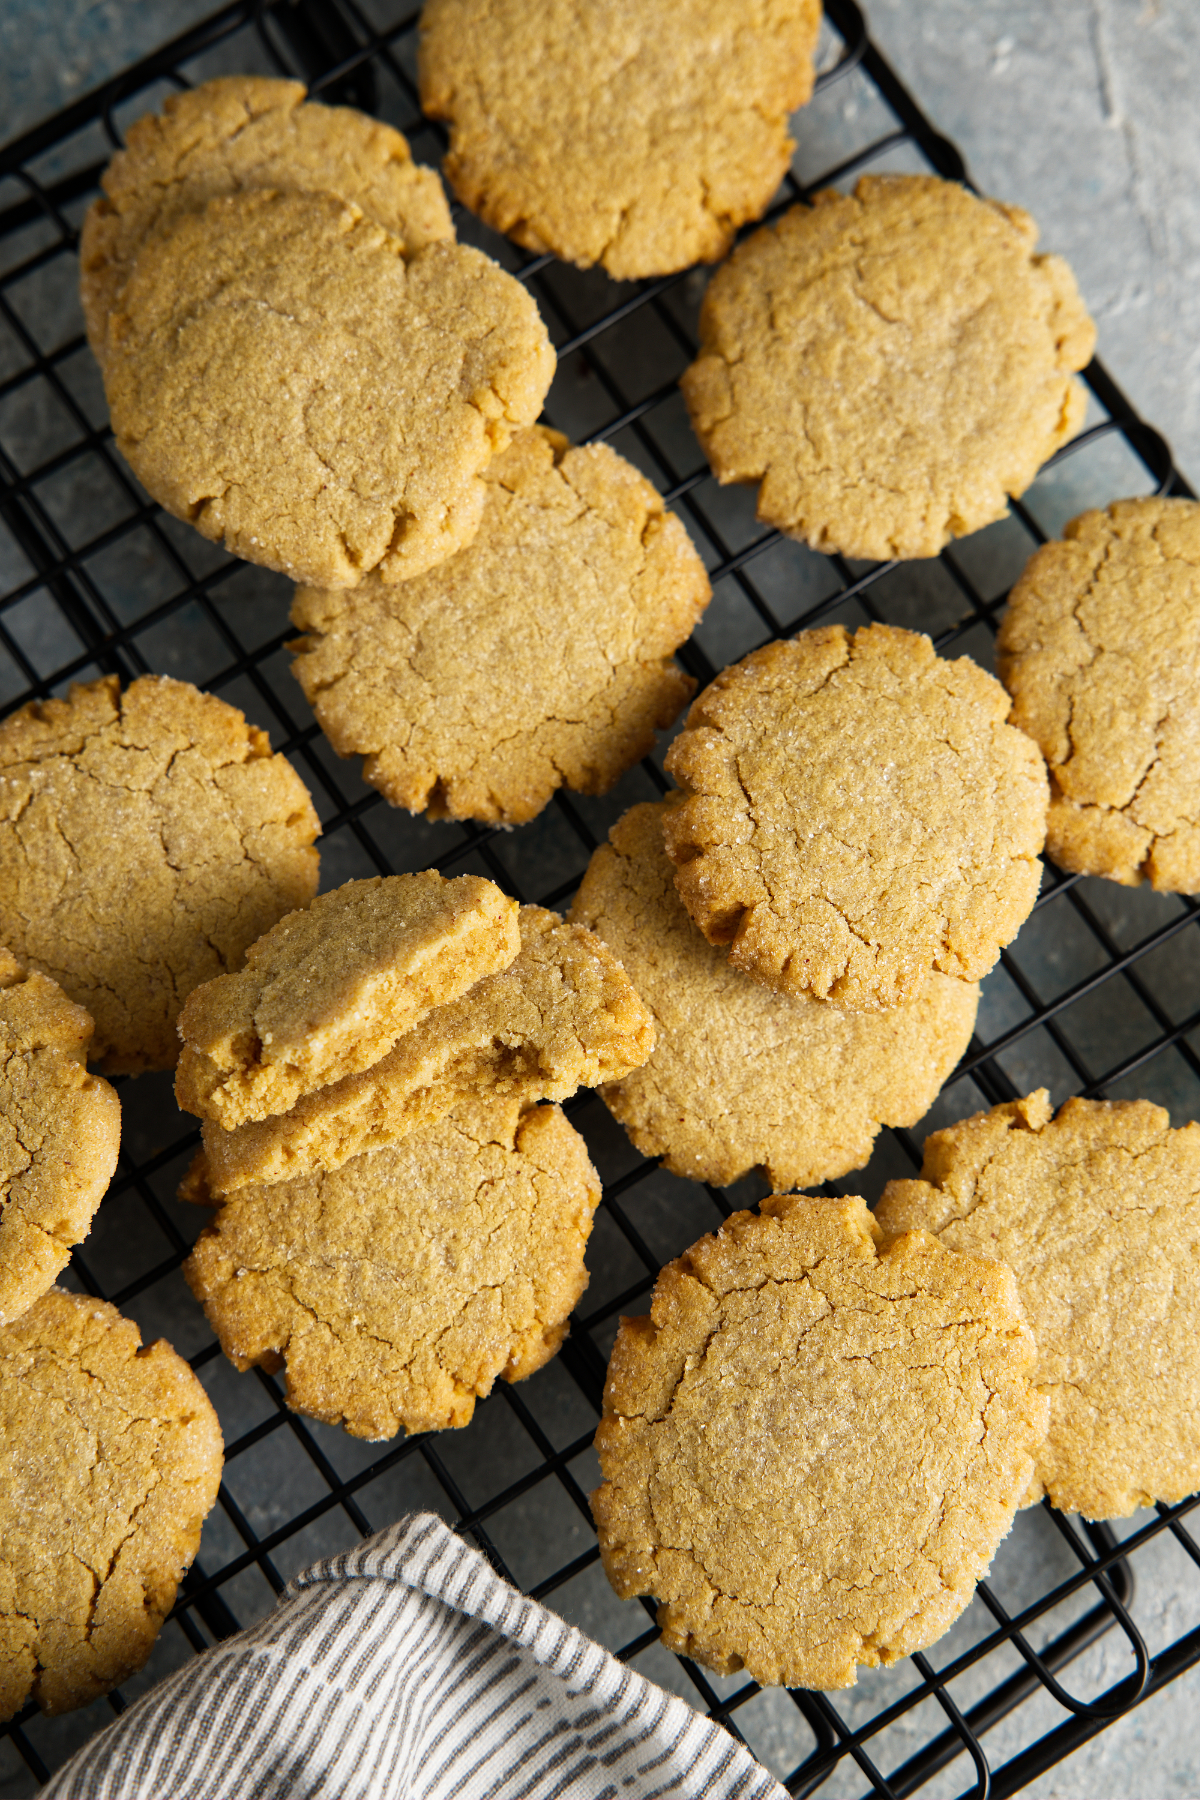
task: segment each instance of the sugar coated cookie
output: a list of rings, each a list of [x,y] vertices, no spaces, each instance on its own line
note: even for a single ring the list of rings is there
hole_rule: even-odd
[[[1096,1519],[1120,1517],[1159,1501],[1176,1502],[1200,1488],[1200,1365],[1195,1328],[1200,1306],[1200,1124],[1171,1131],[1167,1111],[1147,1101],[1105,1103],[1069,1099],[1055,1118],[1045,1089],[935,1133],[926,1140],[922,1180],[890,1182],[876,1214],[886,1230],[926,1227],[951,1249],[1002,1257],[1012,1268],[1039,1348],[1035,1380],[1051,1401],[1050,1427],[1027,1499],[1048,1495],[1054,1505]]]
[[[249,948],[244,970],[217,978],[193,992],[179,1017],[179,1032],[184,1044],[175,1079],[179,1105],[226,1128],[286,1111],[304,1094],[372,1066],[433,1009],[457,999],[482,978],[508,967],[521,949],[517,904],[491,882],[473,875],[449,880],[434,871],[354,881],[316,899],[307,910],[289,914]]]
[[[392,128],[351,108],[304,103],[305,89],[297,82],[252,76],[228,76],[168,97],[160,114],[147,114],[130,126],[125,143],[100,179],[104,194],[89,209],[82,228],[80,248],[81,292],[89,343],[103,362],[108,322],[144,240],[181,213],[200,210],[209,199],[250,188],[329,193],[358,205],[366,216],[401,240],[408,251],[455,236],[444,192],[436,172],[414,164],[406,139]]]
[[[303,1413],[371,1439],[466,1424],[498,1375],[519,1381],[549,1361],[566,1334],[566,1320],[588,1281],[582,1258],[602,1190],[581,1138],[555,1106],[523,1110],[518,1100],[479,1097],[400,1143],[349,1160],[333,1173],[319,1172],[274,1186],[246,1186],[224,1204],[213,1226],[202,1233],[183,1271],[235,1366],[287,1367],[288,1404]]]
[[[556,361],[534,302],[523,286],[476,250],[443,241],[414,252],[352,204],[328,195],[262,190],[212,199],[198,213],[181,213],[143,245],[110,323],[104,376],[117,446],[155,500],[237,554],[320,586],[352,586],[374,569],[388,582],[418,574],[468,542],[478,528],[485,494],[478,475],[515,429],[533,423],[549,385]]]
[[[1030,1380],[1036,1353],[1010,1270],[998,1262],[952,1254],[924,1232],[908,1232],[885,1244],[863,1200],[774,1196],[755,1214],[741,1212],[660,1272],[649,1317],[623,1320],[611,1357],[597,1442],[604,1482],[591,1496],[604,1566],[618,1595],[653,1594],[665,1645],[727,1675],[744,1667],[759,1683],[828,1688],[853,1685],[858,1665],[890,1664],[936,1640],[967,1605],[1028,1486],[1049,1408]]]
[[[776,1190],[814,1185],[865,1165],[881,1124],[910,1126],[922,1117],[970,1040],[978,1003],[977,985],[932,972],[915,1000],[885,1013],[855,1013],[821,1002],[772,992],[731,966],[725,951],[704,941],[680,900],[663,844],[663,818],[678,801],[636,806],[626,813],[593,856],[570,915],[609,945],[654,1016],[655,1047],[647,1063],[600,1093],[643,1154],[660,1156],[674,1173],[724,1186],[757,1166]]]
[[[71,1248],[85,1237],[115,1169],[120,1142],[121,1110],[117,1095],[107,1082],[87,1072],[85,1058],[93,1027],[87,1011],[69,1001],[56,982],[23,966],[0,946],[0,1326],[15,1319],[49,1288],[69,1260]]]
[[[532,250],[548,250],[585,268],[598,262],[617,280],[664,273],[724,254],[739,223],[761,216],[784,177],[792,150],[786,116],[812,93],[820,0],[644,0],[635,8],[610,0],[579,8],[567,0],[428,0],[422,15],[419,60],[421,104],[428,115],[450,121],[451,139],[444,172],[459,197],[490,224]]]
[[[122,694],[116,676],[72,688],[67,699],[32,703],[0,724],[0,938],[22,962],[53,978],[96,1021],[92,1054],[109,1073],[174,1067],[179,1049],[175,1018],[192,988],[239,965],[246,948],[285,913],[308,902],[317,885],[319,824],[306,789],[283,755],[272,755],[267,733],[248,725],[241,711],[187,683],[159,676],[138,678]]]
[[[1064,260],[1033,253],[1037,229],[1027,214],[930,176],[863,176],[852,197],[828,190],[745,241],[713,278],[700,315],[701,353],[681,381],[692,422],[719,482],[759,482],[759,517],[819,549],[873,560],[933,556],[949,540],[1006,515],[1008,496],[1021,495],[1045,460],[1083,423],[1086,393],[1071,375],[1090,360],[1096,334]]]
[[[1052,785],[1046,852],[1064,868],[1133,885],[1148,878],[1155,889],[1193,894],[1200,890],[1200,503],[1184,499],[1148,498],[1120,501],[1069,522],[1063,540],[1039,548],[1013,590],[997,643],[997,669],[1013,697],[1012,721],[1036,739],[1050,767]]]
[[[524,1105],[568,1098],[578,1087],[620,1078],[648,1057],[655,1037],[650,1015],[610,950],[589,932],[538,906],[520,908],[521,952],[504,972],[484,978],[457,1001],[434,1009],[374,1066],[301,1098],[288,1113],[226,1131],[208,1121],[202,1131],[211,1192],[225,1195],[250,1182],[275,1182],[318,1169],[332,1169],[354,1156],[397,1140],[480,1093],[516,1098]]]
[[[191,1368],[162,1339],[143,1349],[137,1327],[104,1302],[52,1288],[18,1319],[0,1328],[0,1722],[14,1715],[30,1697],[51,1715],[85,1705],[141,1668],[174,1601],[178,1582],[197,1552],[203,1520],[217,1497],[224,1451],[216,1414]]]
[[[944,662],[924,635],[875,624],[853,632],[826,626],[768,646],[726,670],[696,699],[665,763],[688,797],[664,816],[664,835],[681,898],[710,943],[729,943],[731,963],[782,992],[819,997],[856,1010],[897,1005],[923,992],[931,968],[970,982],[987,973],[1035,903],[1048,797],[1041,755],[1026,736],[1006,723],[1007,697],[998,683],[967,657]]]
[[[338,754],[364,756],[363,775],[395,805],[440,816],[518,824],[536,815],[561,783],[586,792],[602,792],[653,746],[655,730],[671,724],[695,688],[671,654],[691,633],[711,594],[706,572],[684,529],[648,481],[606,445],[572,449],[558,433],[537,427],[520,434],[486,470],[483,521],[472,544],[414,581],[387,586],[370,577],[351,592],[300,588],[291,615],[303,633],[294,670]]]

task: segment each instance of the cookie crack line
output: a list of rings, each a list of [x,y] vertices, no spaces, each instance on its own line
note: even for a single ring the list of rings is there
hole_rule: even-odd
[[[162,1480],[157,1455],[149,1469],[147,1489],[130,1514],[128,1527],[112,1548],[106,1568],[99,1570],[74,1546],[69,1553],[78,1566],[86,1571],[94,1584],[84,1631],[85,1640],[91,1644],[97,1609],[105,1584],[111,1577],[121,1552],[138,1533],[140,1516],[153,1497]],[[89,1385],[98,1388],[107,1406],[117,1412],[122,1422],[109,1428],[109,1437],[125,1438],[134,1428],[152,1422],[147,1415],[130,1411],[102,1376],[68,1356],[62,1355],[55,1346],[43,1343],[39,1347],[39,1355],[55,1364],[66,1377],[83,1376]],[[65,1393],[59,1392],[53,1397],[73,1418],[93,1447],[88,1472],[93,1474],[106,1460],[101,1439],[72,1403],[68,1380]],[[28,1392],[35,1407],[44,1406],[46,1395],[43,1387],[17,1371],[9,1371],[8,1378],[15,1386]],[[18,1614],[34,1625],[40,1635],[47,1622],[46,1617]],[[39,1673],[47,1667],[36,1650],[35,1657]]]
[[[105,1570],[101,1575],[85,1559],[79,1558],[82,1567],[86,1567],[96,1583],[96,1588],[89,1611],[86,1633],[87,1642],[91,1643],[96,1623],[96,1613],[104,1587],[113,1574],[122,1551],[138,1534],[140,1517],[150,1503],[161,1483],[161,1473],[154,1466],[148,1490],[129,1515],[129,1527],[114,1547]]]

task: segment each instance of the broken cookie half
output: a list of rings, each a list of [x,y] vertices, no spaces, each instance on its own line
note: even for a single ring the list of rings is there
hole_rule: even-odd
[[[518,911],[521,951],[508,967],[477,982],[457,999],[435,1007],[372,1066],[302,1096],[288,1112],[227,1130],[207,1119],[203,1135],[207,1182],[213,1195],[229,1194],[252,1182],[278,1182],[320,1170],[331,1171],[356,1156],[398,1141],[418,1127],[432,1124],[460,1103],[482,1094],[516,1098],[523,1105],[567,1099],[579,1086],[617,1080],[647,1060],[655,1041],[652,1019],[614,955],[592,933],[541,907],[525,906]]]
[[[228,1129],[286,1111],[304,1094],[371,1067],[434,1008],[459,998],[480,979],[508,967],[521,948],[517,904],[490,881],[470,875],[451,880],[431,871],[349,882],[286,917],[250,947],[243,970],[211,980],[193,993],[180,1015],[179,1030],[184,1043],[175,1081],[179,1105]]]

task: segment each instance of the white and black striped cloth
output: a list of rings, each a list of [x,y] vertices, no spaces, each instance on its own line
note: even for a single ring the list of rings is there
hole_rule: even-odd
[[[652,1795],[725,1800],[787,1800],[783,1789],[726,1731],[618,1662],[592,1640],[501,1580],[487,1562],[430,1513],[410,1515],[350,1553],[314,1565],[291,1582],[274,1611],[261,1623],[206,1652],[147,1694],[98,1735],[42,1789],[38,1800],[429,1800],[651,1800]]]

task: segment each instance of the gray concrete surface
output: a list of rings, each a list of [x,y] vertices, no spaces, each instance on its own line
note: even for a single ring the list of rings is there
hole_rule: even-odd
[[[1181,0],[871,0],[867,10],[878,42],[937,125],[958,143],[982,188],[1026,206],[1040,220],[1045,244],[1069,256],[1100,327],[1100,352],[1139,409],[1171,439],[1184,470],[1200,480],[1200,143],[1192,97],[1200,80],[1200,3]],[[39,7],[11,0],[0,9],[0,138],[14,135],[210,10],[206,0],[59,0]],[[1200,1673],[1195,1672],[1025,1790],[1048,1800],[1142,1800],[1200,1795],[1200,1758],[1193,1723],[1200,1708]],[[1200,1623],[1200,1579],[1177,1548],[1166,1542],[1137,1558],[1137,1619],[1154,1649]],[[552,1544],[555,1564],[585,1545],[585,1526],[541,1487],[495,1522],[497,1540],[521,1580],[536,1581]],[[256,1529],[266,1532],[308,1501],[306,1465],[282,1432],[238,1464],[239,1495]],[[872,98],[852,77],[797,122],[798,168],[812,177],[862,139]],[[1045,1514],[1022,1515],[996,1562],[996,1588],[1012,1606],[1067,1572],[1066,1552]],[[521,1447],[499,1398],[482,1407],[470,1431],[443,1442],[444,1457],[468,1491],[483,1467],[494,1481],[520,1472]],[[741,1717],[757,1753],[782,1773],[808,1749],[805,1729],[785,1696],[761,1695]],[[659,1254],[670,1255],[710,1224],[689,1185],[656,1177],[643,1226]],[[1041,490],[1038,506],[1051,529],[1078,504],[1111,497],[1137,474],[1097,454]],[[566,1615],[616,1646],[638,1629],[594,1567],[554,1597]],[[555,1442],[580,1431],[569,1384],[553,1366],[523,1391]],[[260,1389],[218,1362],[205,1371],[228,1426],[244,1429],[263,1413]],[[439,1504],[439,1492],[412,1462],[369,1497],[376,1523],[409,1504]],[[1112,1634],[1070,1670],[1073,1691],[1095,1693],[1127,1672],[1128,1652]],[[995,1764],[1065,1716],[1041,1697],[987,1739]],[[908,1685],[905,1666],[868,1674],[837,1704],[851,1721],[867,1717]],[[1167,902],[1094,884],[1114,931],[1139,935]],[[732,597],[719,595],[703,627],[711,652],[729,660],[749,646]],[[1070,943],[1040,941],[1031,926],[1020,951],[1041,982],[1073,979]],[[339,1546],[347,1521],[334,1515],[284,1548],[282,1573]],[[151,1141],[168,1094],[148,1081],[129,1089],[128,1129]],[[607,1174],[629,1150],[597,1105],[580,1124]],[[890,600],[898,622],[929,622],[932,578],[923,573],[910,590],[898,579]],[[597,1228],[592,1299],[630,1279],[620,1252]],[[161,651],[170,671],[204,681],[202,633],[185,634]],[[59,1725],[40,1741],[59,1758],[105,1719],[102,1705]],[[115,1268],[131,1250],[123,1244],[121,1207],[98,1221],[96,1240]],[[271,1603],[264,1582],[249,1570],[231,1598],[248,1621]],[[362,1465],[372,1452],[318,1427],[322,1447],[340,1469]],[[282,601],[270,578],[248,570],[243,593],[271,619]],[[984,1628],[977,1602],[933,1656],[942,1663]],[[647,1674],[691,1695],[672,1658],[654,1648],[638,1662]],[[901,1758],[925,1719],[906,1720],[877,1751],[885,1766]],[[980,537],[996,592],[1008,552],[1003,527]],[[214,1516],[202,1553],[216,1561],[237,1548],[227,1523]],[[1197,1108],[1192,1088],[1159,1070],[1177,1121]],[[924,1792],[950,1796],[970,1786],[971,1773],[961,1760]],[[730,531],[750,530],[747,495],[721,496]],[[598,830],[632,797],[623,787],[607,802],[583,807]],[[0,1795],[26,1796],[29,1780],[0,1756]],[[873,1194],[888,1172],[879,1160],[845,1185]],[[999,978],[988,983],[986,1003],[997,1021],[1013,1001]],[[358,874],[332,845],[323,885]],[[822,1792],[841,1800],[864,1785],[843,1771]],[[164,1673],[181,1650],[165,1639],[147,1675]],[[980,1103],[969,1091],[943,1101],[951,1118]],[[791,547],[780,579],[795,581],[803,556]],[[413,865],[422,861],[420,827],[408,825]],[[1158,976],[1178,987],[1180,970],[1167,958]],[[977,1696],[969,1678],[955,1694],[962,1706]],[[580,414],[559,421],[582,430],[586,396],[579,394]],[[1113,1020],[1098,1015],[1095,1032],[1113,1032]],[[167,1328],[148,1310],[144,1330]],[[169,1302],[190,1319],[182,1292]],[[185,1354],[196,1346],[170,1326]]]
[[[1195,0],[871,0],[867,9],[875,37],[903,80],[965,155],[975,181],[988,192],[1025,205],[1040,222],[1044,243],[1069,257],[1099,327],[1099,354],[1139,407],[1170,438],[1182,467],[1200,481],[1200,134],[1195,103],[1200,73],[1200,9]]]

